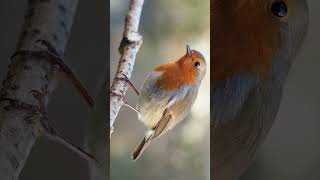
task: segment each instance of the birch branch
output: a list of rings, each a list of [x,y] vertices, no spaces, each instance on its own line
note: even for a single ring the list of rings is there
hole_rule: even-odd
[[[66,75],[87,100],[90,105],[92,101],[81,84],[75,78],[73,74],[59,57],[63,55],[69,36],[78,0],[49,0],[45,1],[41,0],[28,0],[28,8],[25,15],[25,20],[16,49],[16,53],[12,56],[7,75],[2,84],[2,88],[0,92],[0,174],[1,180],[15,180],[17,179],[36,140],[41,135],[48,135],[52,139],[66,145],[69,143],[60,137],[54,135],[54,131],[50,128],[47,117],[47,106],[50,96],[55,88],[58,73]],[[74,146],[70,148],[81,154],[81,150]]]
[[[86,148],[89,152],[100,160],[102,160],[102,166],[97,166],[89,162],[89,172],[91,180],[103,180],[110,179],[110,175],[108,166],[109,160],[109,149],[107,141],[105,138],[107,132],[105,128],[105,123],[103,120],[107,112],[108,105],[106,102],[109,100],[108,93],[105,89],[108,85],[107,77],[105,72],[104,80],[95,100],[96,104],[93,110],[92,108],[90,121],[86,124],[87,130],[85,140],[86,144]],[[123,74],[130,77],[133,67],[136,55],[142,42],[141,36],[137,33],[143,1],[139,0],[133,0],[131,3],[128,14],[125,21],[125,28],[122,41],[119,48],[121,56],[118,67],[115,79],[118,77],[123,77]],[[112,127],[118,112],[123,102],[123,98],[127,87],[123,82],[114,80],[111,89],[111,94],[116,96],[110,96],[110,112],[114,112],[113,116],[110,119],[110,137],[112,132]],[[107,73],[110,72],[108,66]],[[111,107],[111,103],[116,106]],[[118,92],[124,92],[121,94]]]
[[[139,35],[138,30],[140,18],[144,0],[131,0],[130,3],[129,11],[126,17],[124,31],[122,40],[120,44],[119,51],[121,56],[119,62],[116,74],[114,79],[112,83],[110,95],[110,138],[113,131],[113,125],[120,109],[124,102],[125,93],[128,87],[126,81],[116,80],[126,77],[130,79],[133,68],[135,61],[136,56],[142,43],[142,36]]]

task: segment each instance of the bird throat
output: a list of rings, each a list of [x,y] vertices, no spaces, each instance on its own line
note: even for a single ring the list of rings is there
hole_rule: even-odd
[[[220,81],[222,81],[240,73],[251,73],[256,75],[260,78],[264,78],[270,70],[271,68],[273,56],[277,51],[279,44],[279,40],[280,28],[273,17],[268,11],[266,0],[213,0],[214,5],[211,10],[211,53],[212,57],[211,58],[213,63],[211,67],[211,85],[215,86]]]

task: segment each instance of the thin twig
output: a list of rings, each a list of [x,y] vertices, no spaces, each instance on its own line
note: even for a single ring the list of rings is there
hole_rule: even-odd
[[[110,138],[113,131],[113,125],[120,109],[123,104],[123,100],[127,89],[127,82],[123,81],[118,81],[115,79],[126,77],[129,79],[131,75],[135,61],[136,56],[142,43],[142,36],[139,35],[138,30],[140,18],[144,0],[131,0],[128,14],[125,20],[125,26],[122,40],[120,44],[119,51],[121,55],[119,63],[115,77],[112,83],[110,95],[110,134]],[[112,96],[111,94],[119,94],[122,98],[116,96]]]

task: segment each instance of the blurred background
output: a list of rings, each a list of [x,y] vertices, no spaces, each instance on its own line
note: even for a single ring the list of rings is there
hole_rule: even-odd
[[[126,107],[122,107],[115,122],[115,131],[112,137],[110,147],[110,154],[111,180],[120,180],[124,179],[139,180],[209,180],[209,165],[210,161],[209,150],[210,141],[209,116],[210,108],[209,100],[210,80],[209,82],[210,72],[208,68],[205,78],[202,82],[198,97],[187,119],[170,132],[153,142],[144,153],[140,159],[135,162],[131,160],[131,154],[136,145],[141,141],[145,133],[146,128],[138,119],[136,113]],[[143,38],[143,43],[137,57],[131,80],[139,89],[145,78],[154,67],[162,63],[179,58],[186,53],[185,45],[189,44],[191,48],[200,51],[204,56],[207,62],[208,67],[210,67],[210,27],[209,10],[210,4],[209,0],[179,0],[177,1],[165,0],[159,1],[145,1],[141,17],[139,31]],[[118,47],[122,37],[124,21],[125,16],[128,10],[128,0],[119,0],[115,1],[110,1],[111,9],[110,19],[111,23],[110,27],[111,35],[110,47],[111,59],[111,80],[113,79],[119,59]],[[128,89],[126,97],[128,103],[135,106],[137,97],[131,89]]]
[[[308,35],[303,48],[295,60],[287,80],[280,109],[275,122],[264,144],[258,150],[256,161],[243,176],[240,180],[302,180],[300,179],[316,180],[320,180],[320,173],[319,169],[320,165],[320,84],[320,57],[319,46],[320,38],[319,34],[320,30],[319,18],[320,14],[319,9],[320,5],[320,1],[316,0],[307,0],[309,7],[310,22]]]

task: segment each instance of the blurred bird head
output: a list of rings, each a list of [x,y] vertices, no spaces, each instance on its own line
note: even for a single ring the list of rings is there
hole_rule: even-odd
[[[213,142],[211,154],[213,158],[212,165],[216,179],[236,179],[247,169],[254,159],[258,146],[263,142],[272,126],[280,105],[283,86],[294,57],[300,48],[306,35],[308,23],[308,8],[305,0],[213,0],[213,5],[211,11],[211,47],[212,51],[211,86],[211,121],[212,129],[211,137]]]
[[[307,31],[308,19],[308,8],[305,0],[228,0],[222,1],[216,0],[212,10],[213,23],[211,24],[213,41],[211,45],[213,49],[212,85],[215,86],[220,82],[240,73],[249,73],[254,75],[261,79],[267,78],[273,70],[273,64],[282,61],[285,65],[283,71],[287,71],[293,58],[296,54],[302,43]]]

